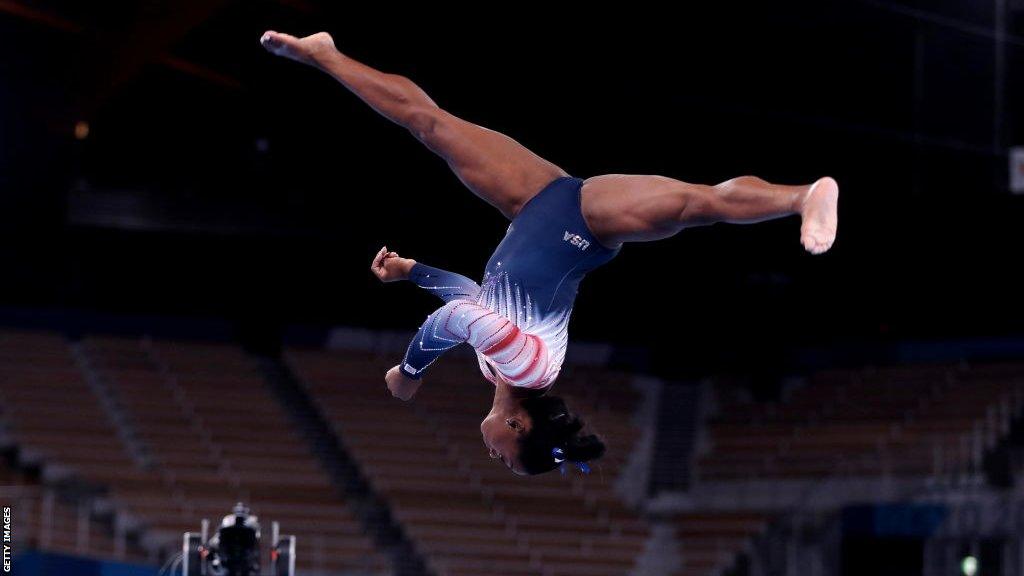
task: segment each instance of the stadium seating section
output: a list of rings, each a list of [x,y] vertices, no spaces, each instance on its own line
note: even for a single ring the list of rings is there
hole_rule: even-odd
[[[279,520],[285,532],[299,534],[299,574],[391,574],[390,561],[375,544],[259,371],[256,360],[230,345],[100,337],[71,342],[57,334],[6,331],[0,334],[0,439],[18,450],[18,467],[0,460],[0,494],[19,508],[21,542],[31,547],[92,557],[151,562],[179,547],[182,531],[197,530],[201,517],[217,522],[238,501],[248,502],[263,521]],[[521,479],[487,457],[478,426],[491,404],[490,388],[470,362],[450,358],[434,367],[414,402],[399,403],[383,387],[382,375],[392,363],[370,354],[292,348],[284,359],[373,490],[385,501],[416,550],[438,576],[618,576],[634,573],[639,558],[650,554],[654,522],[672,527],[678,546],[675,576],[719,576],[772,523],[773,510],[715,510],[699,504],[670,518],[649,518],[625,505],[615,486],[640,433],[632,419],[640,400],[627,375],[594,368],[568,366],[556,390],[608,442],[609,454],[586,476],[575,470]],[[732,482],[773,482],[845,476],[931,478],[978,473],[982,455],[1004,436],[1024,405],[1024,372],[1018,364],[936,365],[822,372],[791,388],[777,402],[753,402],[737,387],[719,381],[692,469],[698,486]],[[99,490],[109,507],[88,507],[53,487],[62,479]],[[138,543],[117,538],[118,525],[141,529]]]
[[[706,422],[706,449],[697,458],[694,471],[699,482],[712,484],[737,481],[756,482],[769,491],[774,480],[823,481],[833,476],[871,478],[894,477],[926,478],[940,482],[952,476],[978,476],[983,453],[1009,432],[1010,421],[1020,416],[1024,401],[1024,368],[1019,364],[992,364],[984,365],[926,365],[819,372],[776,402],[752,402],[742,387],[716,382],[714,415]],[[719,573],[750,545],[751,538],[765,529],[773,516],[771,510],[703,510],[675,517],[683,567],[675,576],[706,576]]]
[[[60,336],[40,334],[5,334],[0,341],[0,394],[3,422],[17,445],[89,483],[108,487],[114,507],[147,527],[147,537],[166,550],[179,548],[183,531],[198,531],[200,518],[210,518],[215,526],[237,501],[247,502],[263,521],[280,520],[283,532],[303,534],[298,569],[383,574],[391,570],[353,517],[338,492],[290,423],[247,357],[237,348],[219,345],[154,342],[131,339],[89,338],[81,342],[77,355]]]

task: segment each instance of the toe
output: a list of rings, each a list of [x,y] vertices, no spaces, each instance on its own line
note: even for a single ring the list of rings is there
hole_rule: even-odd
[[[802,243],[806,251],[812,254],[819,254],[827,249],[825,243],[812,233],[807,233],[802,239]]]
[[[801,241],[807,251],[813,254],[820,254],[829,250],[833,245],[835,238],[835,233],[828,230],[823,230],[813,229],[804,231],[801,237]]]

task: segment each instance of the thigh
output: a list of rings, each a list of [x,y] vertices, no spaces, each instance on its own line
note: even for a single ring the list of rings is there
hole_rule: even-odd
[[[426,130],[412,130],[422,142],[444,159],[462,182],[475,194],[499,210],[509,219],[513,218],[524,204],[551,181],[566,174],[561,168],[537,155],[513,139],[503,134],[466,121],[442,110],[436,109],[425,113],[432,115],[425,123]]]
[[[653,175],[628,175],[614,174],[590,178],[585,181],[582,191],[582,209],[589,226],[601,242],[607,246],[615,246],[624,242],[652,241],[667,238],[679,232],[685,226],[698,223],[686,215],[693,212],[707,194],[707,186],[693,184],[666,177]]]

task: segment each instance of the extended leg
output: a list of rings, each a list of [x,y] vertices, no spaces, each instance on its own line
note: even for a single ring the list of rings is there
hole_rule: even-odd
[[[826,177],[808,185],[794,186],[772,184],[756,177],[746,176],[732,179],[714,186],[698,185],[658,176],[608,175],[587,179],[583,191],[584,212],[597,236],[609,245],[632,241],[652,241],[672,236],[684,228],[721,222],[751,223],[798,214],[802,216],[801,241],[808,251],[817,254],[827,251],[834,242],[837,224],[838,185],[833,179]]]
[[[438,107],[423,90],[407,78],[381,72],[358,62],[338,52],[330,36],[324,32],[300,39],[286,34],[266,32],[260,42],[271,52],[318,68],[329,74],[386,118],[406,128],[417,138],[446,161],[461,181],[477,195],[511,219],[527,201],[553,179],[566,175],[560,168],[537,155],[507,136],[460,119]]]

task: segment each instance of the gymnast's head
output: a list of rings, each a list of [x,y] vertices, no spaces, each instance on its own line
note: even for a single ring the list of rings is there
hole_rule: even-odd
[[[541,474],[558,468],[563,462],[582,463],[601,457],[605,451],[605,445],[597,435],[581,433],[584,423],[577,415],[570,413],[561,397],[535,394],[528,395],[512,394],[502,394],[500,390],[496,393],[494,406],[480,426],[484,442],[491,458],[498,459],[517,475],[532,475]]]

